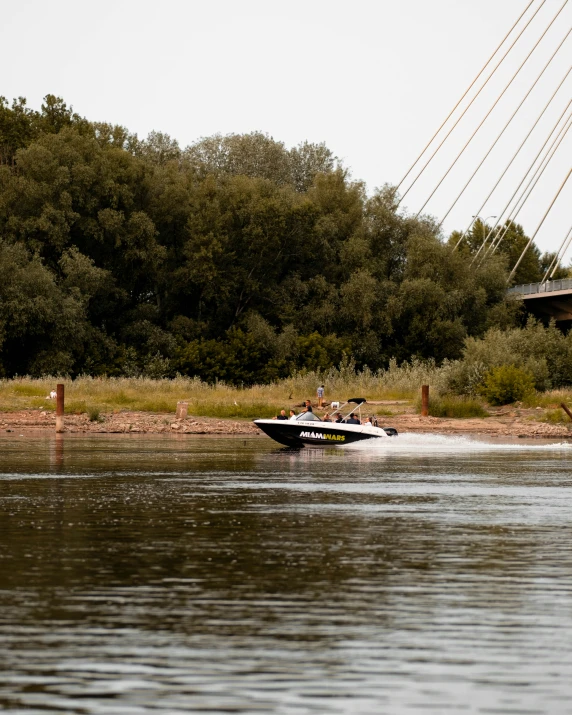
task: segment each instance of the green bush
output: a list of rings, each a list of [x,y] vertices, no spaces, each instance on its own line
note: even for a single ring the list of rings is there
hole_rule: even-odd
[[[535,390],[542,391],[564,387],[572,384],[572,330],[565,335],[552,323],[547,327],[533,317],[529,317],[525,327],[503,330],[492,328],[481,338],[477,336],[466,338],[463,359],[450,363],[446,372],[446,390],[454,393],[472,395],[478,394],[486,374],[493,369],[502,365],[520,367],[534,376]]]
[[[503,405],[522,400],[528,395],[534,392],[535,386],[534,376],[527,370],[511,365],[502,365],[492,369],[485,375],[483,383],[479,390],[480,394],[492,405]]]
[[[98,422],[102,421],[102,420],[99,407],[90,406],[87,410],[88,417],[91,422]]]

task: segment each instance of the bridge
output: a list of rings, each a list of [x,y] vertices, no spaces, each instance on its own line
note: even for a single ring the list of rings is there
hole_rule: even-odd
[[[517,285],[508,289],[507,293],[515,299],[523,301],[527,311],[539,318],[554,318],[560,324],[572,321],[572,279],[564,279],[531,284]]]

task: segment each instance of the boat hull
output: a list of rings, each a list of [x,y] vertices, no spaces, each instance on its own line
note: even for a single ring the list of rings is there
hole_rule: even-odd
[[[285,420],[268,420],[260,419],[253,422],[266,434],[277,442],[289,447],[316,446],[342,446],[369,439],[387,438],[388,436],[382,429],[360,425],[353,425],[330,423],[318,421],[305,422]]]

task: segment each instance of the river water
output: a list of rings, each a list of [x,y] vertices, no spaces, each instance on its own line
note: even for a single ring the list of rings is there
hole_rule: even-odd
[[[81,713],[103,715],[203,713],[385,713],[392,715],[419,713],[572,713],[572,449],[566,444],[516,442],[508,444],[426,435],[409,435],[355,447],[281,451],[268,438],[156,437],[22,437],[16,434],[0,437],[0,709],[20,713]]]

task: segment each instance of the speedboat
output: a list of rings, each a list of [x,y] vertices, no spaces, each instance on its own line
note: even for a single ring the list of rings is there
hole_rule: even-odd
[[[396,428],[386,427],[380,427],[374,424],[350,424],[346,422],[325,422],[312,412],[303,412],[288,420],[272,419],[255,419],[254,423],[270,437],[279,443],[289,447],[299,448],[306,445],[319,446],[331,445],[336,446],[342,446],[363,440],[392,437],[398,434]],[[361,423],[361,407],[367,400],[363,398],[350,398],[340,409],[349,404],[356,404],[360,423]],[[347,419],[357,411],[353,406],[346,418]]]

